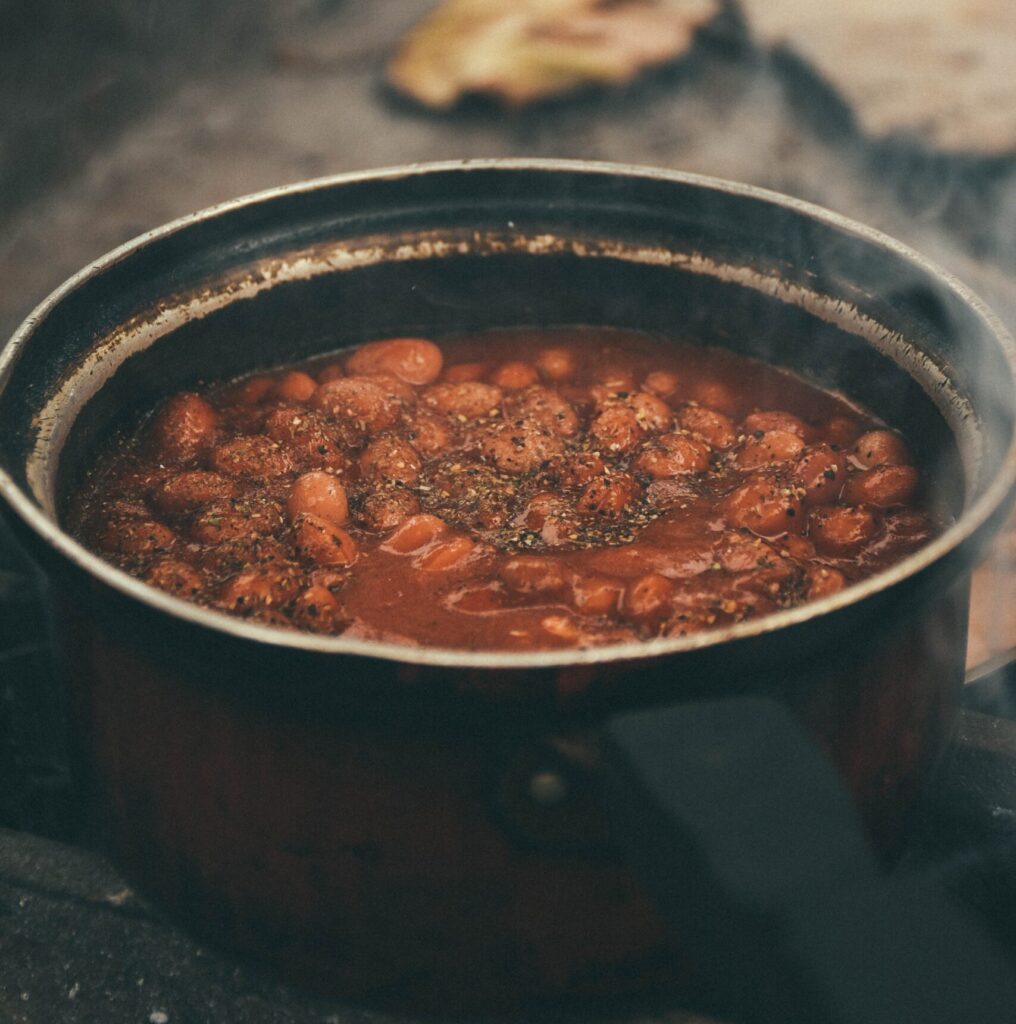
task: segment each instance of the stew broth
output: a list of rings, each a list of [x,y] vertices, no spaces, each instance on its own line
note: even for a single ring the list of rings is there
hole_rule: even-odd
[[[272,625],[410,644],[474,650],[523,650],[578,647],[685,634],[754,617],[831,594],[894,563],[927,541],[939,529],[921,499],[921,479],[903,439],[853,404],[779,369],[720,350],[606,328],[489,331],[444,339],[386,339],[310,363],[174,395],[129,436],[111,440],[69,505],[69,527],[76,536],[117,566],[181,598]]]

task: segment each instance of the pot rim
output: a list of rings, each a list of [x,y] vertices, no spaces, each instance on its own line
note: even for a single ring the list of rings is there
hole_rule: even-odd
[[[541,651],[472,651],[319,635],[250,622],[174,597],[109,564],[65,533],[1,467],[0,494],[25,525],[70,562],[112,589],[171,617],[260,644],[326,654],[358,656],[422,665],[464,669],[536,669],[642,659],[702,649],[772,633],[835,612],[878,595],[926,569],[970,540],[1016,491],[1016,435],[997,474],[980,495],[941,535],[888,569],[823,599],[722,628],[684,636],[576,649]],[[529,158],[497,158],[418,163],[321,177],[267,189],[209,206],[138,235],[85,266],[43,299],[18,327],[0,353],[0,389],[38,325],[59,304],[87,281],[153,243],[224,214],[289,196],[363,181],[400,179],[474,169],[620,176],[671,182],[780,206],[883,249],[930,275],[979,316],[1002,349],[1016,380],[1016,343],[999,319],[973,291],[943,268],[895,238],[818,205],[752,185],[687,172],[612,162]]]

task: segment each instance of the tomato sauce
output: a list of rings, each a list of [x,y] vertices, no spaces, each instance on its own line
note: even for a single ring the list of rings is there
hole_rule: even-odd
[[[885,568],[928,541],[938,528],[922,501],[922,480],[904,440],[848,400],[814,387],[789,372],[720,350],[606,328],[491,331],[442,339],[387,338],[311,363],[172,395],[128,437],[111,440],[69,505],[70,531],[113,564],[180,598],[270,625],[400,643],[472,650],[524,650],[580,647],[690,633],[752,618],[825,596]]]

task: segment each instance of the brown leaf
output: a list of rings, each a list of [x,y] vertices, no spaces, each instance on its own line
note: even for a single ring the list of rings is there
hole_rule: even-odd
[[[387,68],[389,84],[420,103],[436,109],[449,109],[467,94],[487,95],[510,107],[518,107],[594,84],[623,84],[635,78],[643,69],[672,61],[688,50],[696,30],[717,15],[721,0],[446,0],[409,34]]]

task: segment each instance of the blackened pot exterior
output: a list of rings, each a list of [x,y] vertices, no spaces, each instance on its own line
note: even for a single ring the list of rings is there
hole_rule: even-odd
[[[668,936],[609,840],[598,777],[598,714],[585,715],[579,694],[632,680],[628,673],[653,673],[660,690],[666,689],[667,665],[576,675],[563,667],[526,680],[543,693],[527,706],[435,693],[448,679],[414,680],[434,701],[400,697],[407,672],[389,662],[345,665],[342,672],[376,694],[350,703],[295,693],[301,680],[322,670],[306,664],[227,666],[213,645],[179,658],[158,622],[151,637],[129,608],[122,615],[78,613],[69,652],[78,722],[102,803],[111,852],[127,876],[200,935],[253,957],[318,990],[438,1009],[489,1007],[548,997],[655,991],[682,986],[695,961],[676,936]],[[729,680],[698,668],[693,689],[704,694],[759,693],[787,700],[825,745],[856,796],[870,832],[888,857],[899,848],[918,788],[947,736],[963,666],[967,591],[962,581],[951,591],[886,629],[858,622],[854,652],[822,650]],[[92,591],[104,610],[116,602]]]
[[[201,932],[334,992],[401,997],[430,1005],[506,1003],[529,997],[648,988],[679,978],[695,951],[677,952],[612,848],[599,797],[597,733],[606,716],[624,709],[718,694],[765,693],[789,703],[831,752],[877,845],[888,856],[898,849],[915,795],[948,736],[964,659],[968,569],[1005,514],[1016,474],[1012,343],[970,295],[897,244],[813,208],[746,188],[678,175],[590,165],[507,162],[411,169],[318,182],[226,205],[135,242],[67,285],[14,338],[0,366],[0,482],[14,526],[53,579],[77,730],[116,858],[128,875]],[[97,437],[164,392],[193,380],[291,360],[377,335],[525,324],[604,323],[666,331],[768,357],[859,398],[909,435],[958,519],[945,535],[892,570],[830,599],[713,634],[585,652],[503,655],[409,649],[288,633],[226,618],[155,592],[79,549],[57,526],[61,496],[73,485]]]

